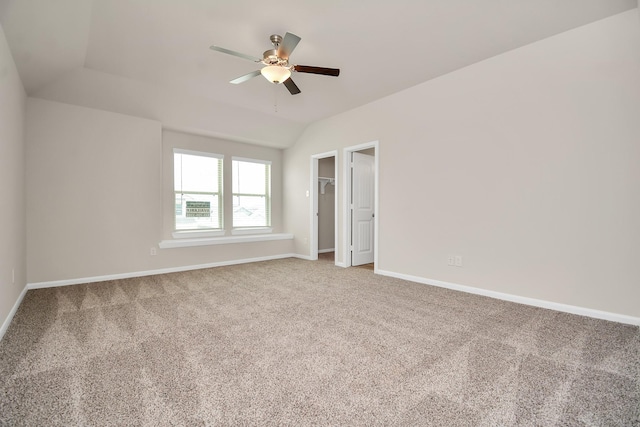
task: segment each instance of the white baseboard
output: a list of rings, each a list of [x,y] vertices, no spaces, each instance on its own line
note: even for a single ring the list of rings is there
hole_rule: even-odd
[[[335,248],[331,248],[327,249],[319,249],[318,251],[319,255],[320,253],[324,253],[335,252]]]
[[[287,258],[297,258],[305,260],[312,260],[310,256],[306,255],[288,253],[269,256],[234,260],[211,263],[159,269],[107,275],[42,282],[28,283],[25,289],[37,289],[98,282],[154,275],[193,270],[233,265]]]
[[[264,261],[294,257],[298,257],[297,255],[288,253],[261,257],[234,260],[203,264],[160,269],[108,275],[80,278],[44,282],[30,283],[27,286],[28,289],[36,289],[97,282],[147,276],[161,274],[201,269],[225,266],[241,264]]]
[[[290,255],[295,258],[301,259],[309,261],[313,261],[315,260],[310,257],[312,256],[307,255],[295,254]]]
[[[493,291],[453,283],[430,279],[383,270],[376,270],[375,273],[380,275],[387,276],[418,283],[435,286],[498,299],[537,307],[589,317],[621,323],[640,326],[640,318],[631,316],[608,312],[542,300]]]
[[[616,322],[640,326],[640,318],[631,316],[580,307],[531,298],[482,289],[458,284],[376,269],[374,273],[404,280],[429,285],[480,295],[527,305]],[[0,340],[2,339],[23,299],[27,290],[97,282],[169,273],[240,264],[287,258],[297,258],[305,260],[311,260],[311,256],[296,254],[281,254],[269,256],[226,261],[204,264],[185,266],[118,274],[72,279],[32,283],[26,285],[0,329]],[[336,262],[335,266],[346,267],[344,263]]]
[[[307,255],[295,254],[291,256],[293,257],[309,261],[314,261],[317,259],[312,259],[311,256]],[[344,263],[337,261],[335,263],[336,266],[341,267],[346,267],[346,265]],[[320,250],[319,253],[321,253]]]
[[[1,327],[0,328],[0,342],[8,329],[11,322],[23,300],[29,287],[25,286],[12,308],[8,314]]]

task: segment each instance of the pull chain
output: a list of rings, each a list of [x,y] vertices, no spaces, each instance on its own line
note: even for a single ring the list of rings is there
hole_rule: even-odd
[[[274,88],[274,112],[278,113],[278,106],[277,102],[278,88],[277,90],[278,84],[273,84]]]

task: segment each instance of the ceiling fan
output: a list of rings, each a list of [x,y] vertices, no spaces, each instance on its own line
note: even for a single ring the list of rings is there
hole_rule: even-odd
[[[262,59],[231,50],[214,45],[210,47],[213,50],[249,60],[258,63],[265,65],[260,69],[231,80],[230,83],[237,84],[242,83],[261,74],[269,81],[275,84],[282,83],[289,91],[293,95],[299,94],[301,91],[291,78],[291,71],[339,77],[340,69],[300,65],[290,65],[289,61],[289,57],[301,39],[294,34],[287,32],[284,37],[274,34],[269,37],[274,48],[264,52]]]

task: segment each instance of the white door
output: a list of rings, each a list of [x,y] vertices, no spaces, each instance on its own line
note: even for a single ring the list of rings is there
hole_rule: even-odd
[[[352,181],[352,265],[355,266],[374,262],[374,240],[375,172],[375,160],[374,156],[353,152]]]

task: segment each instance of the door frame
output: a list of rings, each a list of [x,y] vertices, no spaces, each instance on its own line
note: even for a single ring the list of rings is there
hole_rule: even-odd
[[[342,266],[347,267],[352,267],[351,247],[352,235],[352,222],[351,205],[350,200],[352,200],[352,183],[351,170],[352,158],[351,153],[364,150],[371,148],[375,149],[374,164],[374,214],[374,237],[373,241],[374,245],[374,273],[378,272],[379,225],[379,141],[375,140],[370,142],[344,148],[343,169],[344,182],[342,208],[343,226],[343,237],[342,241],[343,249],[343,259]]]
[[[320,153],[312,155],[310,159],[311,164],[310,167],[311,174],[310,187],[311,192],[310,203],[310,237],[309,241],[310,247],[310,260],[318,260],[319,227],[318,220],[318,197],[319,159],[334,157],[334,168],[335,186],[336,190],[334,194],[334,247],[338,247],[338,190],[338,151],[334,150],[328,152]],[[338,265],[338,260],[335,256],[335,264]]]

